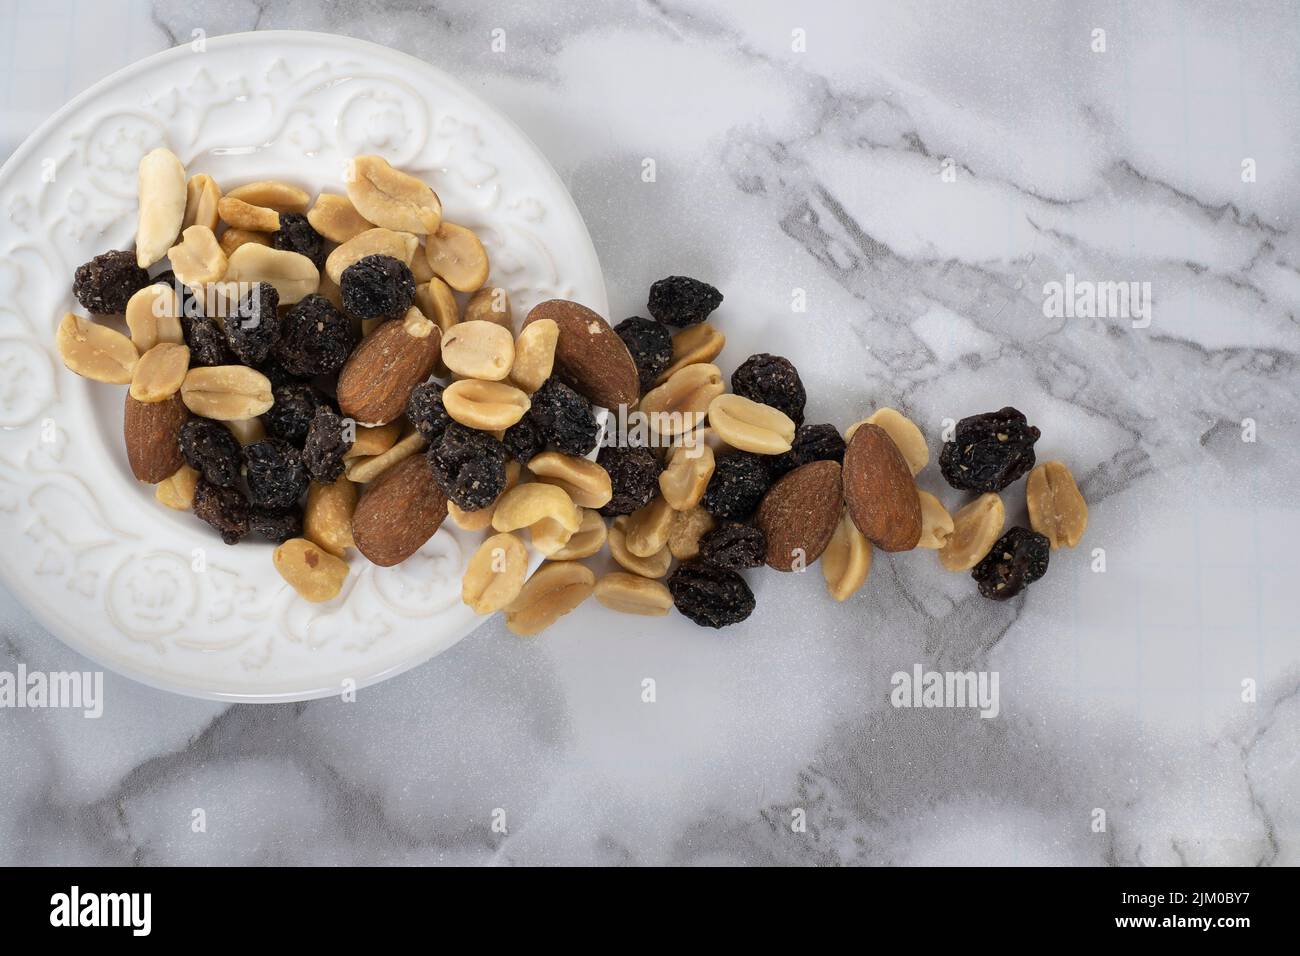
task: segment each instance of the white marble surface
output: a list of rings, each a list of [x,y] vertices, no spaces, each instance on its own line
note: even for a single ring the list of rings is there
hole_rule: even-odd
[[[1044,430],[1039,456],[1070,461],[1093,508],[1083,549],[1055,553],[1050,573],[1023,599],[991,606],[926,553],[878,557],[867,589],[842,607],[825,599],[819,575],[752,574],[760,608],[747,624],[714,634],[677,619],[640,621],[586,606],[539,639],[520,642],[494,620],[442,657],[349,702],[230,707],[170,697],[107,675],[102,720],[63,711],[0,710],[0,863],[796,863],[1295,864],[1300,862],[1300,601],[1295,540],[1300,537],[1300,251],[1294,155],[1300,143],[1298,20],[1277,4],[995,3],[734,3],[569,4],[541,14],[525,3],[403,3],[169,2],[0,3],[0,155],[76,91],[140,56],[205,32],[294,27],[345,33],[393,45],[453,71],[515,118],[551,157],[584,213],[602,258],[616,319],[642,312],[648,283],[674,271],[703,276],[724,290],[725,372],[762,347],[791,356],[810,388],[809,420],[847,424],[878,405],[895,405],[935,434],[942,420],[1013,403]],[[888,704],[889,674],[915,664],[999,671],[1002,713],[992,720],[959,710],[898,711]],[[1066,277],[1151,282],[1154,320],[1043,318],[1043,284]],[[0,593],[0,670],[85,667]],[[808,313],[791,314],[791,289],[807,290]],[[1088,550],[1105,548],[1107,572],[1092,572]],[[658,702],[641,703],[643,678],[657,680]],[[656,159],[657,182],[640,181],[643,158]],[[791,831],[792,808],[807,812],[807,833]],[[191,832],[193,809],[205,809],[207,833]],[[1106,30],[1106,53],[1091,51],[1093,29]],[[790,49],[793,29],[806,30],[806,53]],[[506,51],[491,52],[492,29],[505,29]],[[1090,828],[1094,807],[1107,811],[1106,832]],[[1244,679],[1257,681],[1258,701],[1242,702]],[[1241,441],[1244,418],[1257,422],[1257,441]],[[1255,160],[1257,180],[1242,182],[1244,158]],[[501,807],[508,833],[490,827]]]

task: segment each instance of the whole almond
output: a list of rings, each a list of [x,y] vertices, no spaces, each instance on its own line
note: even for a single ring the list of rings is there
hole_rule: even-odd
[[[177,393],[160,402],[141,402],[127,394],[124,415],[124,438],[129,463],[133,474],[139,481],[155,484],[173,476],[185,463],[179,447],[179,431],[189,417],[189,412]]]
[[[853,522],[867,539],[882,550],[892,552],[911,550],[917,546],[922,530],[920,501],[908,462],[887,432],[877,425],[864,423],[855,432],[846,449],[843,466],[843,485],[844,499]]]
[[[352,534],[355,546],[372,563],[384,567],[396,565],[414,553],[435,534],[447,513],[447,499],[435,481],[426,456],[418,454],[406,458],[386,471],[366,488],[358,500],[353,516]]]
[[[833,535],[840,515],[841,501],[841,466],[833,460],[819,460],[800,466],[781,478],[766,494],[757,512],[756,523],[765,534],[767,545],[765,560],[768,566],[781,571],[792,571],[796,566],[803,568],[817,560],[825,550]]]
[[[386,321],[364,339],[348,359],[340,373],[337,385],[337,399],[342,413],[362,425],[384,425],[402,415],[412,390],[429,377],[439,357],[441,334],[436,325],[412,307],[404,318]]]
[[[552,319],[560,327],[554,358],[554,370],[567,384],[594,403],[612,409],[622,405],[635,406],[640,394],[637,368],[625,344],[601,316],[581,304],[567,300],[555,299],[541,302],[530,311],[523,327],[543,319]]]

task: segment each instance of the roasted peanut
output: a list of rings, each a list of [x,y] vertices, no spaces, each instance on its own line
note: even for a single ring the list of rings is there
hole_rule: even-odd
[[[519,594],[505,609],[506,626],[511,632],[520,636],[530,636],[538,633],[578,606],[590,596],[595,586],[595,574],[583,565],[569,561],[562,562],[548,561],[541,566],[524,585]]]
[[[198,471],[187,465],[182,465],[175,473],[155,486],[155,497],[158,502],[171,509],[182,511],[187,511],[191,509],[199,475]]]
[[[437,324],[444,335],[456,324],[460,321],[459,307],[452,291],[440,278],[434,278],[417,286],[416,295],[416,304],[424,314]]]
[[[499,287],[484,287],[473,294],[466,304],[465,315],[466,320],[480,320],[493,322],[509,329],[513,328],[512,307],[507,291],[503,288]]]
[[[600,465],[593,461],[553,451],[547,451],[533,456],[528,463],[528,469],[539,481],[556,485],[564,490],[575,504],[587,508],[600,508],[607,504],[612,496],[612,487],[609,475]]]
[[[1067,547],[1072,548],[1077,545],[1087,527],[1089,509],[1068,467],[1060,461],[1050,461],[1038,465],[1029,473],[1026,486],[1027,505],[1031,527],[1048,538],[1051,548]]]
[[[249,367],[237,365],[192,368],[188,371],[180,388],[182,400],[193,414],[220,421],[245,419],[260,415],[269,410],[274,401],[270,382],[265,375]]]
[[[377,226],[423,235],[436,232],[441,223],[442,207],[437,194],[427,185],[415,177],[395,169],[382,157],[369,155],[357,157],[351,161],[346,179],[347,196],[358,213]]]
[[[217,207],[222,194],[218,184],[207,174],[197,174],[190,177],[187,186],[186,207],[182,222],[182,230],[194,225],[201,225],[215,232],[219,222]]]
[[[246,446],[262,440],[266,435],[264,424],[260,418],[254,417],[243,419],[237,419],[224,422],[225,427],[233,434],[241,446]]]
[[[675,445],[668,449],[666,466],[659,476],[658,482],[662,495],[675,511],[687,511],[699,504],[715,469],[716,461],[713,449],[704,443],[697,446]]]
[[[479,289],[487,279],[489,268],[488,258],[480,239],[468,228],[443,220],[435,232],[428,235],[425,247],[425,255],[430,268],[452,288],[460,292],[473,292]]]
[[[623,527],[624,541],[627,550],[633,555],[639,558],[648,558],[660,552],[666,548],[674,516],[674,512],[663,497],[658,496],[648,504],[629,515]]]
[[[681,368],[663,383],[644,395],[640,403],[640,410],[646,415],[650,430],[661,436],[673,436],[697,427],[706,414],[711,402],[725,390],[724,378],[717,366],[709,364],[692,364]]]
[[[921,506],[922,532],[917,547],[931,549],[941,549],[954,531],[954,520],[939,499],[931,493],[918,490]]]
[[[625,531],[629,516],[621,516],[616,518],[608,530],[607,541],[611,555],[619,565],[629,571],[648,578],[661,578],[667,574],[672,560],[672,555],[666,546],[651,556],[639,556],[632,553],[626,546]]]
[[[489,614],[507,607],[519,597],[527,576],[528,560],[527,550],[518,537],[509,533],[499,533],[485,539],[468,563],[462,584],[462,601],[477,614]]]
[[[514,341],[510,331],[496,324],[479,320],[459,322],[444,334],[442,341],[442,359],[452,372],[462,377],[487,381],[501,381],[510,373],[515,357]]]
[[[91,380],[112,384],[129,384],[140,356],[130,338],[113,329],[68,312],[60,322],[56,334],[56,347],[66,366],[75,373]]]
[[[927,443],[922,432],[912,421],[893,409],[888,407],[879,409],[865,419],[850,426],[845,433],[846,441],[850,440],[861,424],[874,424],[882,428],[889,436],[902,454],[914,477],[929,463],[929,452]]]
[[[218,243],[221,249],[229,259],[237,249],[246,244],[254,244],[264,246],[270,246],[270,234],[242,229],[227,228],[219,238]]]
[[[219,218],[230,227],[251,231],[271,233],[278,231],[280,227],[280,214],[272,209],[255,205],[227,194],[220,199],[217,206]]]
[[[236,187],[228,191],[226,195],[257,207],[267,208],[280,213],[304,213],[310,202],[310,195],[301,188],[279,181],[258,181]]]
[[[688,560],[698,555],[700,538],[716,527],[716,519],[699,505],[686,510],[675,512],[668,539],[668,549],[672,557],[681,560]]]
[[[565,545],[550,556],[555,560],[575,560],[593,556],[605,545],[607,538],[607,528],[604,520],[596,510],[580,509],[582,513],[582,520],[578,530],[569,537]]]
[[[321,235],[329,241],[341,244],[370,229],[375,228],[373,224],[360,215],[347,197],[335,194],[321,193],[310,211],[306,214],[309,224]]]
[[[529,409],[531,404],[528,396],[520,390],[502,382],[462,379],[447,386],[442,397],[447,414],[454,420],[468,427],[488,431],[503,430],[517,423]]]
[[[139,216],[136,237],[137,265],[146,269],[163,258],[180,232],[184,219],[187,202],[187,183],[184,167],[172,152],[163,148],[157,148],[146,154],[139,162],[138,173]]]
[[[370,426],[356,425],[353,444],[344,455],[346,459],[379,455],[393,447],[400,435],[401,421],[395,421],[381,426]]]
[[[869,574],[872,561],[872,548],[870,543],[855,526],[845,510],[841,516],[829,544],[821,557],[821,565],[828,591],[835,601],[841,602],[848,599],[863,585]]]
[[[208,284],[223,279],[229,259],[218,243],[211,229],[203,225],[194,225],[185,229],[181,236],[182,241],[168,250],[168,257],[175,275],[184,284],[194,289],[199,289]]]
[[[183,330],[179,318],[179,308],[176,293],[172,287],[161,283],[153,283],[135,292],[128,302],[125,318],[132,342],[140,354],[144,354],[160,342],[184,344]]]
[[[708,408],[709,425],[721,439],[734,448],[764,455],[778,455],[790,450],[796,426],[790,418],[777,409],[735,394],[720,394],[712,400]]]
[[[138,401],[147,403],[162,401],[170,397],[179,390],[188,370],[189,360],[189,349],[185,346],[172,343],[159,343],[139,358],[133,372],[129,393]]]
[[[348,480],[361,483],[371,482],[389,468],[408,457],[422,450],[428,442],[417,432],[412,432],[381,453],[373,456],[348,458],[345,464],[345,475]]]
[[[341,477],[331,484],[324,484],[314,481],[309,485],[303,517],[303,535],[327,552],[341,558],[347,549],[354,546],[352,534],[352,518],[358,498],[357,486],[347,478]]]
[[[655,385],[661,385],[681,369],[692,364],[710,363],[720,354],[725,345],[725,336],[708,322],[702,322],[681,330],[672,336],[672,358],[670,364],[656,379]]]
[[[552,374],[559,327],[552,319],[540,319],[524,327],[515,341],[513,363],[510,374],[511,381],[525,392],[530,394],[537,390]]]
[[[987,554],[1002,532],[1005,521],[1005,511],[1003,503],[997,493],[989,492],[983,494],[960,509],[953,517],[953,530],[938,554],[941,564],[950,571],[970,570]]]
[[[227,291],[227,297],[236,298],[241,294],[237,284],[267,282],[276,287],[280,305],[292,305],[319,289],[320,274],[310,259],[298,253],[275,249],[255,243],[245,243],[229,255],[226,274],[221,284]]]
[[[281,543],[273,553],[273,562],[276,569],[301,597],[312,603],[321,603],[331,600],[339,594],[348,572],[348,565],[341,559],[328,553],[304,538],[294,538]]]
[[[523,484],[503,493],[496,503],[491,523],[494,530],[501,532],[530,528],[542,521],[553,520],[570,535],[578,531],[582,520],[579,510],[561,487],[536,482]]]
[[[409,266],[418,249],[418,239],[414,234],[382,228],[371,228],[342,243],[328,255],[325,265],[325,272],[335,284],[341,284],[343,271],[361,259],[371,255],[383,255],[398,259]]]
[[[609,572],[596,583],[593,596],[603,605],[617,612],[647,616],[665,616],[673,606],[673,597],[667,587],[659,581],[626,572]]]

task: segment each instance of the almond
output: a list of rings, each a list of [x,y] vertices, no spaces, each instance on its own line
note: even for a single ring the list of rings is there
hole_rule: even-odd
[[[864,423],[855,432],[846,449],[843,466],[843,483],[844,499],[853,522],[867,539],[882,550],[892,552],[911,550],[917,546],[922,530],[920,499],[907,461],[889,434],[879,425]]]
[[[363,340],[349,358],[340,373],[337,386],[338,403],[343,414],[364,425],[384,425],[400,416],[414,387],[427,379],[439,358],[441,334],[436,325],[412,307],[403,318],[385,322]]]
[[[124,437],[128,459],[132,472],[139,481],[156,484],[174,475],[185,463],[179,448],[179,431],[189,417],[189,412],[178,394],[159,402],[141,402],[127,394],[124,415]]]
[[[769,567],[783,572],[805,567],[820,557],[830,542],[840,516],[841,500],[841,468],[838,462],[820,459],[797,468],[781,478],[766,494],[757,513],[756,522],[764,533],[767,541],[766,562]]]
[[[437,484],[425,456],[419,453],[406,458],[387,470],[368,486],[358,500],[353,516],[352,532],[355,546],[372,563],[384,567],[396,565],[414,553],[435,534],[447,513],[447,499]]]
[[[635,363],[622,340],[601,316],[581,304],[567,300],[553,299],[538,304],[528,314],[523,327],[543,319],[553,320],[559,328],[554,358],[554,371],[568,384],[595,404],[614,409],[621,405],[634,406],[639,398],[639,379]]]

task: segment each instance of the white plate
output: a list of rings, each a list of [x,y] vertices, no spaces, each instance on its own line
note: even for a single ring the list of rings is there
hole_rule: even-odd
[[[250,540],[228,548],[194,516],[165,510],[130,474],[120,434],[125,388],[86,382],[64,369],[52,345],[57,319],[67,310],[81,311],[70,294],[74,268],[103,250],[131,248],[135,223],[136,164],[146,150],[165,144],[194,172],[207,172],[226,187],[257,179],[285,179],[315,191],[342,192],[344,162],[356,154],[379,153],[434,185],[450,220],[476,228],[489,250],[493,282],[509,289],[517,316],[547,297],[572,298],[606,315],[608,307],[598,260],[578,211],[548,161],[517,127],[446,74],[412,57],[350,38],[298,32],[259,32],[208,39],[202,51],[183,46],[145,59],[96,85],[56,113],[0,169],[0,548],[0,578],[52,633],[99,663],[151,685],[194,696],[241,701],[286,701],[325,696],[390,677],[450,647],[480,622],[459,600],[462,568],[480,536],[462,533],[448,522],[417,555],[395,568],[376,568],[354,554],[345,593],[328,605],[310,605],[298,598],[271,568],[271,546]]]

